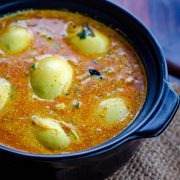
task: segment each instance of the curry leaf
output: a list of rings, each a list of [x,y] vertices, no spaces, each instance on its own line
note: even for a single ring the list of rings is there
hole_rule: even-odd
[[[84,39],[88,36],[95,36],[95,35],[91,28],[87,25],[85,25],[82,30],[82,31],[77,34],[78,35],[80,39]]]
[[[94,69],[89,68],[89,72],[91,76],[96,76],[101,79],[103,79],[102,75],[96,70]]]
[[[36,68],[36,64],[32,64],[31,67],[32,70],[35,70]]]

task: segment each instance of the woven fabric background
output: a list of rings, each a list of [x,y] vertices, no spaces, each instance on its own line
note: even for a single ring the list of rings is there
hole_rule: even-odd
[[[143,141],[139,149],[132,157],[128,162],[128,163],[119,169],[111,176],[105,180],[179,180],[180,178],[180,107],[173,120],[166,130],[160,136],[151,139],[147,139]],[[175,86],[175,88],[180,96],[180,87]]]

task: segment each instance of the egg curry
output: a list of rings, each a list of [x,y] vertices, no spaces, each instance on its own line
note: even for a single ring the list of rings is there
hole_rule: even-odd
[[[46,154],[56,154],[76,152],[96,146],[105,142],[114,137],[125,129],[135,118],[142,107],[145,100],[147,88],[146,77],[144,69],[139,57],[135,51],[127,41],[120,34],[104,24],[83,15],[66,11],[44,10],[29,10],[4,16],[0,20],[0,144],[14,149],[31,153]]]

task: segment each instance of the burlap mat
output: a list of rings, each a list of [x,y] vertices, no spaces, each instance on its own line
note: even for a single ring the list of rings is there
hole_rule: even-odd
[[[120,168],[111,176],[105,180],[180,180],[180,107],[177,113],[168,128],[159,136],[155,138],[144,140],[139,149],[132,157],[127,164]],[[180,87],[174,87],[180,95]]]

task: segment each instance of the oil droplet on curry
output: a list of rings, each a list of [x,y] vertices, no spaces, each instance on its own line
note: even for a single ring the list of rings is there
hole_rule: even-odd
[[[30,10],[9,15],[0,19],[0,144],[19,150],[34,153],[45,154],[68,153],[84,150],[106,142],[124,130],[134,119],[142,107],[146,96],[147,87],[145,71],[138,55],[128,42],[121,35],[105,25],[90,18],[79,14],[65,11],[43,10]]]

